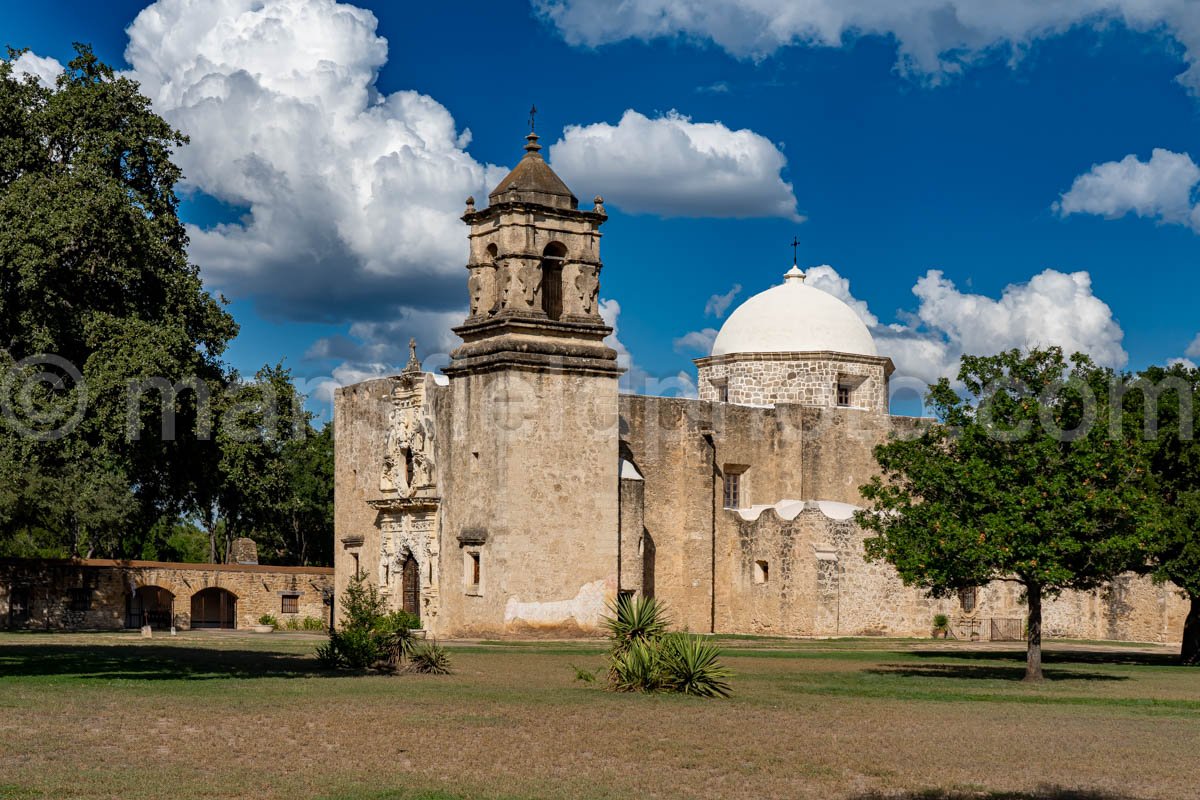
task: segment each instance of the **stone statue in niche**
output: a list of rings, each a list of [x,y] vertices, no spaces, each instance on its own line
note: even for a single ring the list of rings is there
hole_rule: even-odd
[[[468,288],[470,300],[470,317],[494,314],[498,305],[496,297],[496,269],[490,265],[472,268],[468,283]]]
[[[596,266],[588,264],[579,264],[577,274],[574,280],[579,314],[591,316],[595,311],[599,290],[599,284]]]
[[[433,461],[430,453],[432,436],[430,427],[417,407],[397,405],[389,416],[389,429],[385,445],[384,468],[380,483],[380,490],[384,492],[396,492],[405,497],[411,497],[417,489],[429,487],[433,484]]]
[[[484,279],[481,268],[473,268],[468,279],[468,290],[470,301],[469,315],[473,317],[480,315],[485,307],[484,298]]]
[[[524,265],[518,268],[518,278],[520,286],[522,306],[522,310],[533,310],[536,306],[541,287],[542,271],[533,265]]]

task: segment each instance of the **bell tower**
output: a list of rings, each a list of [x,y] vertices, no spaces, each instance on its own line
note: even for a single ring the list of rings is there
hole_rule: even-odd
[[[462,220],[469,226],[468,317],[455,331],[463,340],[443,370],[450,379],[450,467],[444,471],[443,551],[456,543],[461,556],[444,555],[442,562],[446,632],[458,635],[573,635],[597,632],[607,601],[616,595],[618,567],[619,421],[616,352],[602,341],[612,332],[599,315],[600,226],[608,219],[599,196],[590,210],[579,210],[577,198],[545,161],[531,125],[523,158],[489,195],[487,207],[478,210],[470,197]]]
[[[601,342],[612,330],[601,320],[598,305],[600,262],[600,226],[608,219],[599,196],[590,211],[579,210],[577,198],[542,158],[536,133],[528,134],[524,157],[490,194],[488,207],[476,211],[473,197],[468,199],[463,221],[469,225],[470,250],[468,288],[470,307],[468,319],[454,331],[465,341],[454,353],[447,374],[520,366],[548,368],[605,375],[619,375],[615,352]]]

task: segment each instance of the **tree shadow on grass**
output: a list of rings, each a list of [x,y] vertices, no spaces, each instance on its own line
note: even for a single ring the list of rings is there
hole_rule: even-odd
[[[939,664],[915,665],[902,664],[882,664],[875,668],[866,670],[869,674],[918,678],[946,678],[976,680],[1000,680],[1021,681],[1025,675],[1024,666],[1011,666],[996,665],[988,666],[969,664]],[[1091,681],[1128,681],[1128,676],[1050,668],[1043,668],[1045,680],[1054,681],[1072,680]]]
[[[1179,666],[1178,654],[1166,653],[1128,652],[1112,650],[1043,650],[1043,664],[1073,664],[1127,666]],[[977,650],[917,650],[907,651],[907,655],[944,661],[963,660],[1010,661],[1024,663],[1027,658],[1023,643],[1013,643],[1021,645],[1020,649],[1006,650],[981,649]]]
[[[102,645],[90,646],[46,644],[0,646],[0,677],[63,676],[82,679],[165,680],[210,680],[228,678],[290,678],[331,675],[311,657],[286,653],[182,646],[130,645]]]
[[[1115,794],[1096,790],[1081,790],[1050,786],[1039,788],[1030,792],[1019,792],[987,791],[973,792],[930,790],[896,793],[870,793],[852,796],[851,800],[1134,800],[1133,796]]]

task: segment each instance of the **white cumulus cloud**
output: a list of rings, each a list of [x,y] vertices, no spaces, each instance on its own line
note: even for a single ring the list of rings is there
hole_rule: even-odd
[[[1195,187],[1200,181],[1200,169],[1188,154],[1155,148],[1149,161],[1143,161],[1131,154],[1120,160],[1093,165],[1090,171],[1075,178],[1070,188],[1052,207],[1062,216],[1080,213],[1099,215],[1112,219],[1132,213],[1140,217],[1156,219],[1166,223],[1188,225],[1200,233],[1200,208],[1194,201]]]
[[[480,164],[465,151],[471,134],[458,130],[449,111],[435,100],[412,90],[382,94],[374,84],[387,57],[387,41],[376,34],[376,18],[368,11],[332,0],[159,0],[141,12],[128,29],[126,58],[156,110],[192,138],[178,156],[190,186],[233,206],[248,209],[239,221],[204,229],[190,226],[191,253],[211,285],[237,296],[254,296],[269,314],[337,320],[371,305],[381,313],[396,305],[444,309],[461,301],[467,237],[458,218],[468,194],[480,195],[504,175],[501,169]]]
[[[1200,333],[1198,333],[1191,343],[1190,343],[1185,352],[1185,356],[1192,358],[1200,358]]]
[[[742,290],[743,286],[739,283],[733,285],[730,290],[723,294],[713,294],[706,303],[705,310],[705,314],[718,317],[723,317],[735,298]]]
[[[747,129],[733,130],[718,122],[695,122],[674,111],[652,119],[630,108],[615,126],[604,122],[566,127],[561,139],[549,148],[551,165],[569,186],[586,187],[627,212],[690,217],[782,217],[799,221],[792,184],[780,177],[787,160],[777,146],[761,135]]]
[[[1117,21],[1134,30],[1166,35],[1180,45],[1186,68],[1178,79],[1194,93],[1200,88],[1200,8],[1194,0],[863,0],[639,0],[532,0],[535,10],[557,28],[568,43],[593,47],[626,39],[650,40],[667,37],[712,42],[737,57],[763,58],[785,46],[840,47],[862,36],[890,37],[896,42],[899,70],[935,81],[960,72],[989,52],[1000,51],[1014,63],[1033,42],[1058,35],[1079,25],[1098,29]]]
[[[26,51],[12,61],[13,71],[15,75],[29,75],[34,77],[38,82],[47,87],[53,87],[57,78],[64,70],[63,65],[54,58],[39,56],[30,51]]]

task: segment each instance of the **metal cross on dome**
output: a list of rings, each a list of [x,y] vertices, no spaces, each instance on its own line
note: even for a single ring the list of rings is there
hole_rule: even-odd
[[[794,265],[798,264],[797,257],[798,259],[797,250],[799,242],[797,237],[794,237],[791,244],[793,248],[793,257]]]
[[[529,114],[529,118],[530,132],[533,133],[535,132],[535,118],[537,111],[536,105],[532,105]]]

